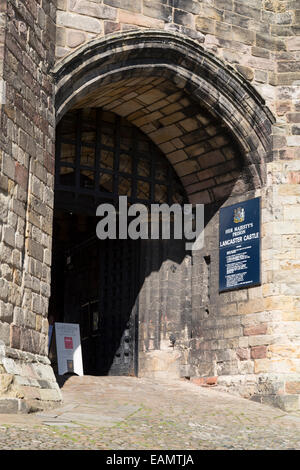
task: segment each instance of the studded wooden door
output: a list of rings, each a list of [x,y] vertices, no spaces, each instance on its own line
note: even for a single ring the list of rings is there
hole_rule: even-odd
[[[134,375],[136,371],[137,351],[138,307],[137,297],[138,293],[138,265],[139,241],[127,240],[107,240],[102,242],[103,247],[100,251],[100,301],[99,362],[100,372],[112,375]]]
[[[72,249],[66,256],[67,264],[65,303],[66,321],[76,321],[80,323],[84,369],[84,374],[97,375],[137,375],[137,350],[138,304],[137,299],[138,291],[139,241],[129,240],[101,240],[95,239]]]

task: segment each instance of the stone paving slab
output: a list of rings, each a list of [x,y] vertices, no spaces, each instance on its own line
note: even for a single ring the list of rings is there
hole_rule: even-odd
[[[296,412],[289,414],[277,409],[222,392],[215,388],[203,388],[187,381],[175,380],[159,381],[129,377],[82,377],[72,376],[62,385],[63,404],[55,409],[27,415],[0,415],[0,449],[48,449],[75,450],[79,449],[116,450],[197,450],[232,449],[243,450],[260,449],[300,449],[300,413]]]

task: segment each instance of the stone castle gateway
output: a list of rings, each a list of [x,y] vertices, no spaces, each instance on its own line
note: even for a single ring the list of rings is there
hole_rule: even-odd
[[[0,409],[29,410],[59,401],[61,397],[48,356],[48,320],[80,323],[85,374],[122,374],[155,377],[188,377],[204,384],[215,383],[243,396],[288,410],[299,409],[300,381],[299,331],[300,235],[300,163],[299,140],[300,106],[299,30],[300,12],[298,2],[290,0],[154,0],[1,0],[0,9],[0,209]],[[205,204],[204,248],[187,253],[181,240],[120,240],[100,241],[95,238],[96,208],[100,202],[115,202],[120,195],[127,195],[129,202]],[[223,292],[219,291],[219,224],[221,208],[259,197],[261,205],[261,285]]]

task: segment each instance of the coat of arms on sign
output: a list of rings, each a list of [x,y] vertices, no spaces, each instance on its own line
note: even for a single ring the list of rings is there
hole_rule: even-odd
[[[244,221],[245,217],[245,212],[244,208],[240,207],[236,208],[238,209],[234,209],[234,223],[239,223]]]

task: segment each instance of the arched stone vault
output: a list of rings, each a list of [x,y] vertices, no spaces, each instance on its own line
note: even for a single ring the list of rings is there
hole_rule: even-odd
[[[205,224],[205,247],[192,255],[193,261],[182,251],[182,259],[175,260],[178,250],[170,245],[166,246],[166,259],[160,263],[154,248],[146,243],[141,259],[150,260],[144,271],[146,282],[141,287],[138,300],[140,312],[139,352],[140,370],[151,371],[157,361],[164,369],[158,372],[164,375],[168,362],[168,334],[176,332],[180,351],[180,376],[220,377],[225,383],[237,384],[239,391],[247,396],[255,395],[257,389],[247,382],[249,376],[257,385],[259,380],[268,383],[270,377],[260,378],[257,365],[247,348],[246,357],[240,357],[240,345],[248,344],[247,329],[248,322],[261,323],[269,313],[264,311],[269,307],[260,286],[250,292],[246,290],[219,293],[218,280],[218,209],[230,196],[230,203],[261,195],[263,211],[269,203],[267,196],[266,165],[272,160],[272,125],[276,121],[261,96],[244,78],[193,41],[177,33],[150,30],[144,31],[138,30],[108,36],[90,41],[56,64],[52,71],[56,89],[55,111],[57,124],[70,109],[96,107],[119,114],[141,129],[165,154],[178,174],[192,203],[204,203],[208,207]],[[270,282],[271,272],[267,264],[262,266],[262,283]],[[153,324],[162,329],[153,344]],[[262,244],[267,243],[268,230],[264,226]],[[176,267],[170,282],[170,263]],[[170,312],[170,318],[162,317],[162,312]]]
[[[234,72],[192,40],[178,34],[149,30],[116,34],[92,41],[79,48],[56,65],[53,71],[56,84],[56,110],[58,122],[67,110],[73,108],[97,106],[117,113],[135,124],[155,142],[167,156],[181,179],[192,202],[209,203],[236,193],[242,193],[247,190],[262,187],[266,177],[265,163],[270,159],[271,125],[274,120],[263,100],[253,88]],[[237,182],[242,167],[243,177]]]
[[[51,267],[53,214],[55,113],[58,121],[73,107],[98,105],[122,114],[154,139],[172,163],[193,202],[213,201],[205,231],[205,249],[196,253],[191,267],[188,262],[175,271],[178,249],[167,242],[164,247],[169,266],[155,276],[155,269],[159,259],[146,250],[150,273],[147,294],[140,297],[154,305],[143,305],[145,336],[150,346],[153,326],[148,320],[162,313],[166,305],[172,313],[172,325],[183,325],[182,318],[190,319],[192,311],[193,343],[191,357],[184,364],[194,367],[194,375],[203,378],[218,375],[218,381],[246,396],[287,409],[299,408],[299,365],[297,361],[299,300],[299,273],[297,261],[299,218],[298,202],[299,196],[299,113],[297,95],[298,15],[295,1],[263,2],[260,8],[250,8],[249,1],[225,2],[215,8],[204,2],[174,2],[174,7],[139,0],[130,11],[106,6],[114,2],[106,0],[104,6],[91,1],[25,2],[2,0],[0,16],[4,27],[0,40],[4,61],[0,75],[6,90],[4,104],[1,108],[1,171],[0,178],[2,211],[1,252],[0,358],[2,374],[9,374],[12,381],[8,395],[38,402],[60,400],[54,376],[47,358],[48,306]],[[262,286],[218,294],[218,207],[261,195],[262,211]],[[219,137],[229,137],[231,159],[227,160],[224,149],[228,144],[213,149],[223,161],[212,164],[210,152],[192,154],[204,144],[216,143]],[[94,38],[65,57],[76,44],[121,28],[123,33]],[[165,94],[159,100],[141,99],[148,91]],[[250,81],[262,94],[277,117],[277,124],[256,89],[249,85]],[[162,135],[168,134],[170,127],[179,135],[164,141]],[[65,56],[54,68],[55,45],[60,56]],[[167,339],[168,326],[165,318],[158,325],[163,327]],[[23,399],[14,400],[14,407],[25,407]],[[126,106],[138,107],[127,116]],[[157,287],[163,303],[157,304]],[[208,134],[214,126],[218,128],[217,134]],[[56,85],[56,111],[54,107],[54,89]],[[175,110],[171,105],[180,103],[181,108]],[[198,40],[192,41],[175,30]],[[150,113],[159,112],[154,120]],[[1,398],[8,391],[0,390]]]

